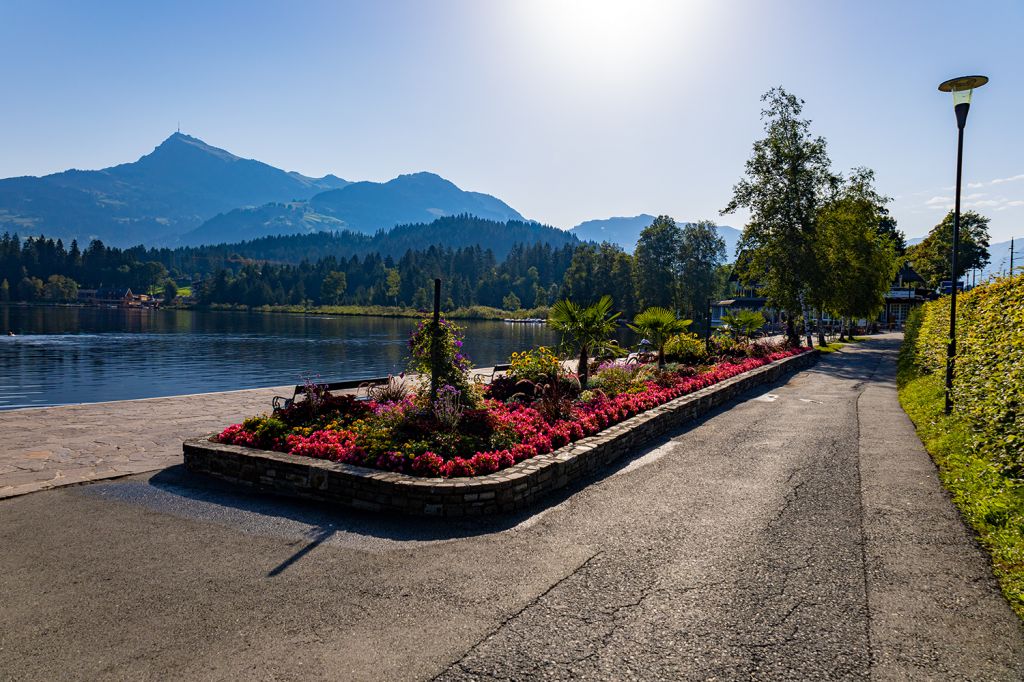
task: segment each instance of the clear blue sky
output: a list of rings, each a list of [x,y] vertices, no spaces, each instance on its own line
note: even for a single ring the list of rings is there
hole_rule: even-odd
[[[760,130],[759,95],[779,83],[805,100],[816,132],[827,137],[836,168],[864,165],[876,169],[881,190],[894,197],[893,211],[908,236],[922,235],[941,218],[953,192],[956,130],[950,97],[935,90],[948,77],[981,72],[992,82],[976,93],[967,131],[966,204],[991,215],[995,241],[1024,233],[1024,2],[836,1],[561,2],[557,0],[397,2],[63,2],[0,0],[0,59],[4,65],[0,103],[0,176],[43,174],[71,167],[96,168],[137,159],[176,128],[240,155],[316,176],[331,172],[349,179],[385,180],[405,171],[432,170],[469,189],[496,194],[528,217],[566,228],[589,218],[665,212],[682,219],[712,218],[740,227],[745,216],[718,217]]]

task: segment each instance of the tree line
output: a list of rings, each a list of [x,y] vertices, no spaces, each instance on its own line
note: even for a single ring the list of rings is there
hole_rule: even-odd
[[[169,276],[167,268],[161,263],[154,260],[144,260],[146,249],[139,247],[124,250],[105,246],[100,240],[93,240],[83,252],[74,240],[67,248],[62,241],[42,236],[23,239],[5,232],[0,238],[0,300],[37,301],[74,301],[77,297],[79,288],[130,288],[137,292],[144,292],[165,283]]]
[[[594,244],[572,241],[558,247],[546,242],[513,245],[502,259],[480,245],[454,248],[437,245],[421,250],[408,249],[400,258],[374,253],[345,257],[329,256],[297,263],[280,263],[225,257],[224,266],[195,281],[178,267],[165,265],[175,251],[109,248],[96,239],[82,252],[75,241],[67,249],[61,240],[5,234],[0,239],[0,276],[3,300],[34,301],[75,301],[78,288],[131,288],[137,292],[164,290],[168,299],[175,297],[178,282],[193,284],[193,297],[199,305],[218,304],[256,307],[282,305],[374,305],[428,309],[432,303],[432,279],[443,279],[443,306],[448,309],[481,305],[508,310],[543,308],[566,296],[586,305],[609,293],[628,318],[645,306],[666,305],[681,314],[699,316],[704,308],[697,300],[725,282],[724,245],[710,222],[678,227],[671,218],[662,215],[642,234],[635,256],[611,243]],[[674,252],[665,254],[665,242],[673,244]]]

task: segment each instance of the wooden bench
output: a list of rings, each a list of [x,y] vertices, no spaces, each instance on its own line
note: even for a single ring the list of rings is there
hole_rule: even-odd
[[[328,392],[356,389],[356,399],[369,399],[369,389],[373,387],[387,384],[392,377],[376,377],[374,378],[347,380],[315,384],[319,387],[323,387]],[[275,396],[272,402],[273,410],[286,409],[295,403],[300,394],[305,394],[307,390],[307,384],[295,385],[293,394],[290,398],[282,396]],[[360,397],[360,392],[365,389],[366,393]]]
[[[386,385],[394,378],[392,376],[347,380],[315,384],[328,392],[356,389],[356,399],[365,400],[370,398],[369,390],[377,386]],[[306,384],[295,385],[292,397],[278,396],[273,397],[272,405],[274,410],[285,409],[293,405],[301,394],[305,394],[307,390]],[[491,368],[489,373],[479,372],[474,375],[474,380],[478,383],[484,383],[484,376],[488,384],[495,376],[510,369],[511,364],[499,364]]]
[[[481,372],[476,373],[473,378],[475,383],[490,383],[497,374],[506,372],[511,368],[511,364],[498,364],[491,368],[489,373]],[[486,376],[486,382],[483,380]]]

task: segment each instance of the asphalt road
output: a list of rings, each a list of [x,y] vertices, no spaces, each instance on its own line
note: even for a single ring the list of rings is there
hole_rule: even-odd
[[[1000,596],[984,557],[936,481],[935,471],[894,398],[895,337],[823,358],[815,367],[746,397],[609,471],[606,476],[515,519],[460,523],[377,517],[243,495],[173,467],[155,474],[48,491],[0,501],[0,676],[4,679],[641,679],[927,679],[1018,680],[1024,678],[1024,629]]]

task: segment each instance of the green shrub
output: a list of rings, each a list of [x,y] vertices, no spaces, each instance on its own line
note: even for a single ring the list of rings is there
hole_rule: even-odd
[[[939,468],[940,476],[956,504],[992,554],[994,570],[1013,608],[1024,617],[1024,416],[1024,276],[996,280],[958,296],[957,352],[952,394],[955,408],[950,416],[943,414],[944,384],[949,318],[948,297],[921,306],[908,317],[899,363],[900,400]]]
[[[1004,278],[976,288],[958,297],[957,353],[953,386],[954,412],[970,427],[971,441],[979,456],[1000,467],[1009,475],[1019,478],[1024,477],[1024,322],[1024,275],[1013,278]],[[922,305],[909,319],[900,361],[901,381],[908,381],[915,376],[945,373],[949,317],[949,298],[942,299]]]
[[[656,368],[644,365],[634,365],[630,366],[619,364],[614,364],[600,368],[589,385],[590,389],[600,389],[609,397],[615,397],[619,394],[642,389],[645,381],[652,379],[656,373]]]
[[[665,356],[675,361],[690,364],[692,364],[704,359],[707,355],[705,344],[695,333],[683,333],[671,337],[667,342],[665,348]]]

